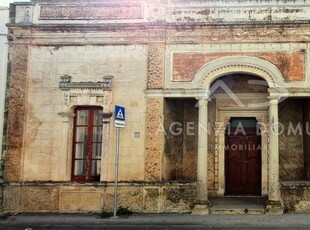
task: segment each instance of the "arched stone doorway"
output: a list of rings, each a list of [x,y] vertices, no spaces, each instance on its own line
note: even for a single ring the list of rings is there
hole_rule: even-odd
[[[267,210],[277,210],[274,212],[282,212],[280,200],[279,187],[279,155],[278,136],[276,135],[278,128],[278,103],[283,92],[280,84],[283,83],[281,72],[272,64],[258,58],[234,57],[226,57],[221,61],[217,60],[202,67],[196,74],[196,80],[200,78],[201,87],[205,89],[205,96],[199,99],[199,122],[201,127],[207,127],[210,121],[213,120],[214,126],[214,141],[216,146],[225,145],[225,128],[228,121],[233,117],[255,117],[260,124],[263,124],[265,132],[262,136],[262,156],[261,195],[268,195],[269,205],[267,205]],[[197,205],[195,206],[194,213],[208,212],[209,201],[208,200],[208,188],[210,173],[209,154],[210,140],[212,137],[205,132],[201,132],[198,141],[198,149],[197,178],[198,182]],[[214,153],[214,172],[215,189],[218,195],[225,195],[224,148],[217,148]],[[254,81],[264,82],[264,92],[255,92],[256,88],[250,87],[244,88],[235,80],[236,89],[241,89],[241,92],[234,92],[234,87],[226,87],[230,77],[234,79],[239,78],[244,78],[244,76]],[[214,119],[211,118],[212,112],[212,103],[215,104],[215,115]],[[268,133],[270,127],[273,131]],[[217,93],[218,89],[223,92]],[[213,102],[214,97],[216,102]]]
[[[208,164],[209,169],[208,182],[212,176],[212,168],[213,166],[214,190],[217,196],[230,195],[257,195],[268,196],[268,111],[269,107],[268,92],[268,84],[264,79],[247,74],[230,74],[219,78],[212,82],[210,86],[210,95],[208,103],[208,118],[210,122],[214,120],[214,127],[208,140],[208,147],[214,143],[214,148],[209,148],[208,154],[210,159],[214,154],[214,165]],[[227,144],[226,130],[233,118],[246,119],[252,118],[256,120],[260,132],[261,152],[260,163],[260,178],[257,178],[257,186],[260,191],[253,192],[249,194],[240,191],[234,193],[226,189],[227,183],[227,177],[231,177],[227,171],[227,166],[225,156],[225,151]],[[245,186],[246,177],[241,178]],[[244,129],[245,127],[240,127]]]

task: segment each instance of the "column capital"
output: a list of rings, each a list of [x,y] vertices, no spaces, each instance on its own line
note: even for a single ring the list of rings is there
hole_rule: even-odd
[[[197,98],[195,99],[199,102],[197,102],[198,108],[205,104],[207,105],[209,100],[209,98],[205,97],[201,97],[203,98]]]
[[[275,96],[269,96],[268,99],[269,99],[269,103],[270,105],[274,105],[279,104],[280,98],[281,97]]]
[[[281,98],[281,91],[277,88],[269,88],[268,91],[269,91],[269,95],[268,97],[270,104],[278,104]]]
[[[201,103],[204,103],[210,101],[211,94],[209,90],[204,91],[204,94],[201,94],[201,96],[198,96],[194,98],[199,102],[199,107]]]
[[[103,120],[104,125],[105,124],[110,123],[110,118],[112,117],[112,113],[110,112],[106,113],[103,113],[103,119],[102,117]]]

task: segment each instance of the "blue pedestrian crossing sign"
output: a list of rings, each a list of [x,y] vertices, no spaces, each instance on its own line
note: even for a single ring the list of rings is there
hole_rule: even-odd
[[[125,128],[125,107],[117,105],[115,105],[114,118],[114,126],[118,128]]]

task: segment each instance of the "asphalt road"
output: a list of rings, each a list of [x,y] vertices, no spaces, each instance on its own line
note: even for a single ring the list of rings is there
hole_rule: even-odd
[[[279,216],[259,215],[218,215],[196,216],[188,214],[146,214],[134,215],[127,218],[109,219],[101,219],[96,215],[66,214],[61,215],[59,214],[22,214],[8,217],[5,221],[0,221],[0,230],[41,230],[50,229],[54,230],[83,229],[89,230],[96,229],[156,229],[170,229],[243,229],[310,229],[310,214],[287,214]]]

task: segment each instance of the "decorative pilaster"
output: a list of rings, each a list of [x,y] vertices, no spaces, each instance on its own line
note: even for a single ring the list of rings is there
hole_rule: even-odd
[[[152,181],[152,182],[161,180],[161,168],[162,166],[161,161],[161,157],[163,153],[164,147],[164,132],[160,131],[163,124],[164,104],[163,98],[148,98],[146,105],[146,119],[145,154],[145,170],[144,174],[145,178],[145,181]]]
[[[225,131],[227,126],[227,122],[215,122],[215,128],[214,126],[215,132],[215,137],[216,135],[215,142],[215,165],[216,163],[218,165],[218,169],[216,174],[215,181],[216,185],[215,188],[218,189],[218,195],[219,195],[223,196],[225,191],[225,170],[224,172],[225,167],[224,163],[225,159]]]
[[[61,152],[66,153],[68,154],[61,154],[60,156],[61,158],[59,162],[59,172],[60,180],[71,180],[71,167],[67,166],[70,165],[72,161],[72,154],[71,156],[72,150],[72,144],[69,144],[69,140],[72,140],[73,136],[72,130],[73,128],[73,120],[75,116],[75,114],[71,112],[61,112],[57,114],[62,118],[62,127],[61,138],[62,140],[60,144],[61,150]]]
[[[266,209],[267,213],[272,214],[282,214],[283,212],[282,206],[280,200],[279,176],[279,137],[278,128],[279,124],[278,115],[278,107],[279,97],[270,97],[269,100],[270,105],[269,110],[269,122],[270,126],[269,139],[269,159],[268,163],[269,175],[269,181],[268,188],[269,186],[268,196],[268,200],[266,205]]]
[[[208,170],[208,114],[208,100],[204,98],[199,100],[199,122],[198,126],[199,126],[198,149],[197,172],[197,182],[198,186],[196,202],[195,206],[192,212],[192,214],[202,215],[209,214],[209,209],[210,203],[208,199],[208,174],[207,176]]]
[[[102,133],[104,133],[102,141],[102,147],[101,166],[101,176],[100,181],[108,181],[108,161],[109,145],[110,127],[110,122],[112,115],[112,113],[104,113],[103,116],[103,128]]]

